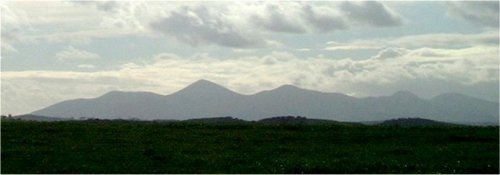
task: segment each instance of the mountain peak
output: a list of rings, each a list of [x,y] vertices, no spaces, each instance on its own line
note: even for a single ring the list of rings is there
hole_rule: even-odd
[[[292,85],[286,84],[286,85],[279,86],[279,87],[275,89],[277,90],[297,90],[301,88]]]
[[[226,88],[220,85],[210,81],[203,79],[199,79],[201,80],[198,80],[189,85],[185,88],[184,89],[192,88],[199,89],[204,89],[208,90],[213,89],[226,89]]]
[[[213,82],[209,81],[205,79],[200,79],[196,81],[189,85],[192,86],[194,85],[199,86],[205,86],[209,85],[214,86],[212,85],[221,86]]]
[[[193,95],[208,94],[215,94],[232,93],[236,93],[220,85],[204,79],[200,79],[177,92],[176,94],[189,94]]]
[[[395,93],[391,96],[393,97],[397,97],[410,98],[418,98],[418,96],[417,96],[411,92],[409,91],[399,91]]]

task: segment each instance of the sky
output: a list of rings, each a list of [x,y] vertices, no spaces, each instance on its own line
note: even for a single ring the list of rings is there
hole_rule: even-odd
[[[462,1],[351,1],[347,2],[243,1],[198,2],[164,1],[1,1],[1,113],[15,115],[29,113],[61,101],[78,98],[94,98],[113,90],[128,91],[148,91],[165,95],[173,93],[200,79],[209,80],[242,94],[251,94],[289,84],[303,88],[327,92],[336,92],[358,97],[391,95],[399,91],[409,91],[423,98],[429,99],[443,93],[459,93],[491,101],[499,101],[499,1]]]

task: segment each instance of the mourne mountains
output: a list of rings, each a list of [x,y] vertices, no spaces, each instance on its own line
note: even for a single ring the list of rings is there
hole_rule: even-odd
[[[448,93],[439,95],[431,99],[422,99],[409,92],[402,91],[389,96],[358,98],[338,93],[328,93],[302,89],[288,84],[269,91],[264,91],[251,95],[242,95],[207,80],[200,80],[171,95],[163,95],[147,92],[125,92],[113,91],[93,99],[77,99],[60,102],[43,109],[31,113],[36,115],[65,118],[76,118],[85,117],[90,118],[113,119],[176,119],[180,120],[196,118],[210,117],[231,116],[247,120],[257,120],[274,116],[306,116],[310,118],[326,119],[341,121],[373,121],[407,117],[415,117],[450,122],[491,122],[498,123],[499,113],[499,104],[455,93]]]

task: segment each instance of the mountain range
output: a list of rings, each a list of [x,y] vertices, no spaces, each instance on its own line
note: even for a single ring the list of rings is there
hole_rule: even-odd
[[[106,119],[113,119],[117,118],[128,119],[134,118],[147,120],[152,119],[171,119],[182,120],[196,118],[230,116],[246,120],[258,120],[274,116],[306,116],[312,118],[342,121],[365,121],[384,120],[398,118],[422,118],[450,122],[493,122],[498,123],[499,113],[499,103],[488,101],[455,93],[448,93],[439,95],[431,99],[422,99],[408,91],[401,91],[389,96],[358,98],[339,93],[328,93],[304,89],[289,85],[284,85],[272,90],[264,91],[250,95],[243,95],[232,91],[224,87],[206,80],[200,80],[170,95],[161,95],[149,92],[129,92],[113,91],[96,98],[88,99],[77,99],[60,102],[40,110],[31,113],[37,115],[66,118],[92,117]]]

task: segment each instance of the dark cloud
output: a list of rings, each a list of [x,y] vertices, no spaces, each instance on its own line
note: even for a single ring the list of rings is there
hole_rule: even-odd
[[[353,20],[357,22],[379,27],[394,26],[398,26],[402,24],[402,19],[398,16],[392,13],[387,7],[382,4],[378,2],[372,1],[364,1],[362,2],[344,2],[340,5],[340,9],[346,14],[348,18]]]

